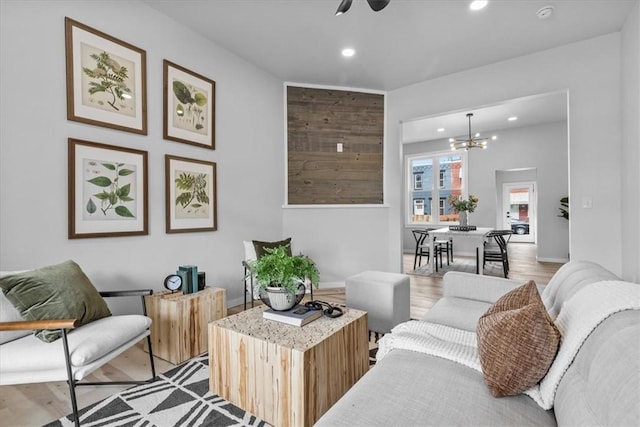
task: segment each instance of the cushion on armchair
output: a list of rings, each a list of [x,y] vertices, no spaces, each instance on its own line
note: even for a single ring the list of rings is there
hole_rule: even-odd
[[[66,319],[71,318],[78,319],[80,325],[112,315],[106,303],[85,274],[75,262],[69,260],[62,263],[0,278],[0,287],[6,297],[20,313],[24,320]],[[36,336],[46,342],[53,342],[62,335],[59,330],[37,330]]]
[[[287,246],[287,255],[290,256],[292,255],[291,246],[291,237],[280,241],[273,242],[255,241],[257,240],[252,241],[255,250],[256,258],[257,260],[267,253],[264,249],[272,249],[277,248],[281,246]]]

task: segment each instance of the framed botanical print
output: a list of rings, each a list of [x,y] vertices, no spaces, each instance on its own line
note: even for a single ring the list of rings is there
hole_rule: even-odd
[[[163,79],[164,83],[163,94],[163,135],[164,139],[185,143],[215,150],[215,82],[201,75],[197,74],[171,62],[163,60]]]
[[[217,231],[217,194],[216,163],[201,160],[165,155],[166,218],[166,233],[173,233],[207,231]]]
[[[68,143],[68,187],[69,239],[84,238],[141,235],[148,235],[148,217],[147,152],[143,151],[69,138]]]
[[[67,107],[67,119],[69,120],[147,135],[146,65],[146,54],[144,50],[66,17],[65,24]]]

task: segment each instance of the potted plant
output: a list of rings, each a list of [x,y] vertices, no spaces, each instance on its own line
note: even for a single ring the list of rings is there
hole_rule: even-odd
[[[468,221],[467,212],[472,213],[477,206],[479,200],[477,196],[469,195],[467,201],[453,194],[449,196],[448,202],[454,211],[459,213],[459,222],[461,226],[466,226]]]
[[[313,260],[303,255],[292,256],[288,254],[287,245],[274,248],[265,248],[266,254],[257,260],[249,262],[249,274],[253,274],[261,290],[265,291],[269,297],[269,305],[275,310],[288,310],[300,301],[296,299],[300,285],[309,280],[312,286],[318,286],[319,280],[319,272]]]
[[[568,196],[567,196],[560,198],[560,203],[561,207],[559,209],[561,212],[558,216],[566,219],[569,220],[569,200]]]

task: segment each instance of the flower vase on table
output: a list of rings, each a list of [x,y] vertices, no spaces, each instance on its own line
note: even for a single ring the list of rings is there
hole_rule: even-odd
[[[468,226],[468,212],[466,211],[460,211],[459,214],[459,225],[462,226]]]

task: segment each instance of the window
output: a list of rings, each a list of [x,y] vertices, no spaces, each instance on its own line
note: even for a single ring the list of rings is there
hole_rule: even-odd
[[[414,173],[414,190],[420,190],[423,188],[422,185],[422,173]]]
[[[405,164],[409,185],[407,191],[407,209],[408,215],[407,224],[443,224],[457,222],[458,214],[453,212],[448,202],[449,196],[466,196],[467,192],[462,183],[462,178],[466,160],[466,153],[441,153],[437,154],[429,153],[407,156]]]

